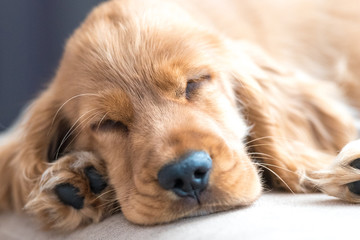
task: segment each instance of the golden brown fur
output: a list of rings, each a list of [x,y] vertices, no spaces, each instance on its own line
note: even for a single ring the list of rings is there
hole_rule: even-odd
[[[356,138],[354,113],[360,108],[360,47],[358,43],[360,16],[357,1],[283,1],[277,0],[255,1],[246,0],[206,1],[166,1],[114,0],[102,4],[93,11],[69,40],[57,73],[49,87],[33,102],[17,125],[0,139],[0,180],[4,184],[0,191],[0,209],[25,210],[41,219],[48,227],[66,230],[97,221],[121,208],[126,218],[137,224],[153,224],[167,222],[183,217],[225,210],[253,203],[261,195],[260,165],[270,170],[274,186],[297,192],[311,191],[316,188],[345,200],[356,202],[360,199],[347,190],[346,184],[358,180],[358,170],[340,168],[357,157],[356,142],[344,149],[337,161],[333,161],[339,151],[349,142]],[[161,188],[157,182],[159,168],[192,149],[206,150],[214,160],[208,188],[200,195],[201,205],[192,200],[180,198]],[[79,211],[60,203],[52,191],[55,185],[66,181],[78,187],[85,198],[85,207]],[[83,172],[85,166],[93,166],[108,179],[109,185],[99,197],[91,193]],[[127,128],[105,130],[100,127],[108,119],[122,122]],[[200,87],[187,99],[185,90],[188,80],[201,82]],[[48,164],[49,152],[57,161]],[[62,146],[67,154],[59,155]]]

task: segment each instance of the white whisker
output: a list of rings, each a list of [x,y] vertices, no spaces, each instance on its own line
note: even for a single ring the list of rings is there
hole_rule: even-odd
[[[278,160],[274,157],[270,155],[265,153],[255,152],[251,152],[247,154],[252,155],[265,156],[272,160],[276,161]]]
[[[272,143],[264,143],[262,144],[257,144],[246,146],[248,148],[258,147],[263,146],[274,146],[274,144]]]
[[[295,194],[289,186],[276,172],[265,166],[260,163],[254,163],[254,164],[262,167],[266,169],[276,176],[289,190],[292,194]]]
[[[54,124],[56,118],[59,113],[64,106],[68,103],[74,99],[79,98],[77,97],[88,96],[94,96],[99,97],[99,95],[97,94],[88,93],[84,94],[79,94],[70,98],[62,104],[56,112],[52,120],[52,122],[49,129],[48,134],[49,135],[52,128]]]
[[[84,124],[86,120],[87,122],[87,123],[92,121],[92,119],[94,119],[98,113],[97,111],[94,115],[90,116],[82,121],[79,125],[79,126],[83,125],[81,129],[78,132],[69,143],[68,145],[71,145],[74,141],[80,134],[83,131],[87,124]]]
[[[255,163],[259,165],[260,164],[263,166],[264,165],[277,168],[288,172],[291,173],[299,175],[295,172],[290,170],[276,165],[264,163]]]
[[[102,118],[100,120],[98,124],[97,129],[98,130],[101,124],[104,120],[106,117],[108,113],[107,111]]]
[[[247,146],[251,143],[257,141],[267,139],[275,140],[275,141],[279,140],[283,140],[287,141],[294,140],[294,139],[284,137],[272,136],[263,136],[265,137],[261,137],[253,139],[245,143],[245,146]]]
[[[62,140],[57,150],[57,152],[55,158],[56,159],[58,158],[58,154],[59,154],[61,148],[66,141],[71,135],[82,123],[78,124],[78,126],[75,125],[82,119],[80,118],[82,118],[86,115],[98,109],[92,109],[81,115],[75,122],[65,135]],[[83,121],[83,122],[87,120],[90,116],[96,116],[96,112],[94,115],[91,115]]]

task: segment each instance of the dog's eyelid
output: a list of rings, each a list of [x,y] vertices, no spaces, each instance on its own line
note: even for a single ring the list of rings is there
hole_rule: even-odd
[[[189,79],[188,78],[185,92],[186,96],[186,99],[190,99],[192,93],[200,87],[204,81],[208,81],[211,80],[211,76],[209,75],[201,75],[201,76],[194,78]]]
[[[107,119],[97,123],[95,123],[91,125],[91,129],[95,131],[103,131],[118,130],[128,134],[129,130],[129,129],[127,125],[120,121],[116,121],[111,119]]]
[[[186,98],[186,99],[190,99],[191,96],[194,91],[200,87],[201,82],[192,81],[188,81],[187,84],[185,92]]]
[[[205,75],[201,75],[196,77],[189,78],[187,81],[188,83],[195,82],[208,81],[212,79],[212,78],[210,74],[203,74]]]

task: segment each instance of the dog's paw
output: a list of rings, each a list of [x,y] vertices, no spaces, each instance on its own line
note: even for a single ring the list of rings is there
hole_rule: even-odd
[[[304,180],[307,184],[311,184],[323,192],[329,195],[334,196],[349,202],[360,203],[360,140],[359,140],[348,143],[342,150],[336,158],[333,164],[327,169],[319,171],[308,173]]]
[[[57,185],[56,185],[54,189],[56,194],[61,202],[74,208],[79,210],[83,208],[84,204],[84,196],[81,196],[79,188],[78,188],[73,185],[69,183],[62,183]],[[90,189],[93,194],[99,194],[107,187],[107,183],[102,175],[92,166],[84,168],[85,177],[87,177]]]
[[[356,195],[360,198],[360,158],[358,158],[351,162],[350,166],[354,168],[355,169],[359,170],[358,175],[359,173],[359,180],[349,183],[348,184],[349,191]]]
[[[107,183],[105,168],[101,161],[92,154],[88,152],[76,152],[64,156],[51,165],[43,174],[39,182],[30,194],[28,202],[25,207],[26,211],[39,218],[47,228],[72,230],[78,227],[78,226],[100,221],[103,217],[111,213],[112,210],[117,208],[113,189]]]

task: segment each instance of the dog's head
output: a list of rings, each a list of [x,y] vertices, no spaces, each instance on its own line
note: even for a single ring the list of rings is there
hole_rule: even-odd
[[[150,8],[146,10],[146,6],[138,6],[137,10],[119,0],[104,4],[94,11],[69,41],[59,71],[51,88],[54,89],[58,104],[62,104],[73,97],[61,110],[62,117],[71,125],[78,121],[82,121],[82,128],[74,142],[75,148],[85,149],[97,153],[106,163],[110,181],[114,188],[121,208],[126,217],[136,223],[149,224],[170,221],[184,216],[202,214],[241,205],[248,205],[258,198],[261,190],[258,174],[246,153],[246,148],[243,142],[248,132],[248,127],[241,117],[229,73],[225,72],[224,57],[225,45],[221,39],[194,24],[187,16],[177,10],[168,15],[169,6]]]
[[[66,132],[74,132],[68,143],[62,142],[71,150],[84,150],[93,152],[106,162],[110,183],[115,190],[117,199],[125,216],[131,221],[142,224],[150,224],[166,222],[186,216],[198,215],[250,204],[260,196],[261,185],[257,170],[247,153],[245,141],[251,124],[256,137],[280,135],[294,137],[297,133],[290,123],[281,125],[285,118],[296,119],[296,124],[311,127],[299,110],[299,118],[284,114],[273,119],[268,117],[278,108],[273,103],[286,95],[274,90],[273,95],[264,96],[262,89],[273,90],[273,83],[255,81],[258,69],[241,49],[211,30],[202,27],[178,7],[165,3],[150,6],[136,1],[112,1],[98,6],[69,40],[59,69],[54,81],[43,95],[41,102],[35,103],[42,112],[37,118],[43,123],[46,115],[52,119],[50,135],[63,139]],[[265,138],[271,142],[262,145],[270,148],[275,141],[271,138]],[[286,149],[290,142],[282,150],[291,152],[293,148]],[[289,90],[297,94],[297,86]],[[304,140],[312,136],[302,133]],[[281,151],[276,147],[270,151]],[[278,70],[270,69],[270,74]],[[61,150],[55,143],[55,149]],[[289,84],[285,80],[281,84]],[[65,134],[59,134],[62,129]]]

